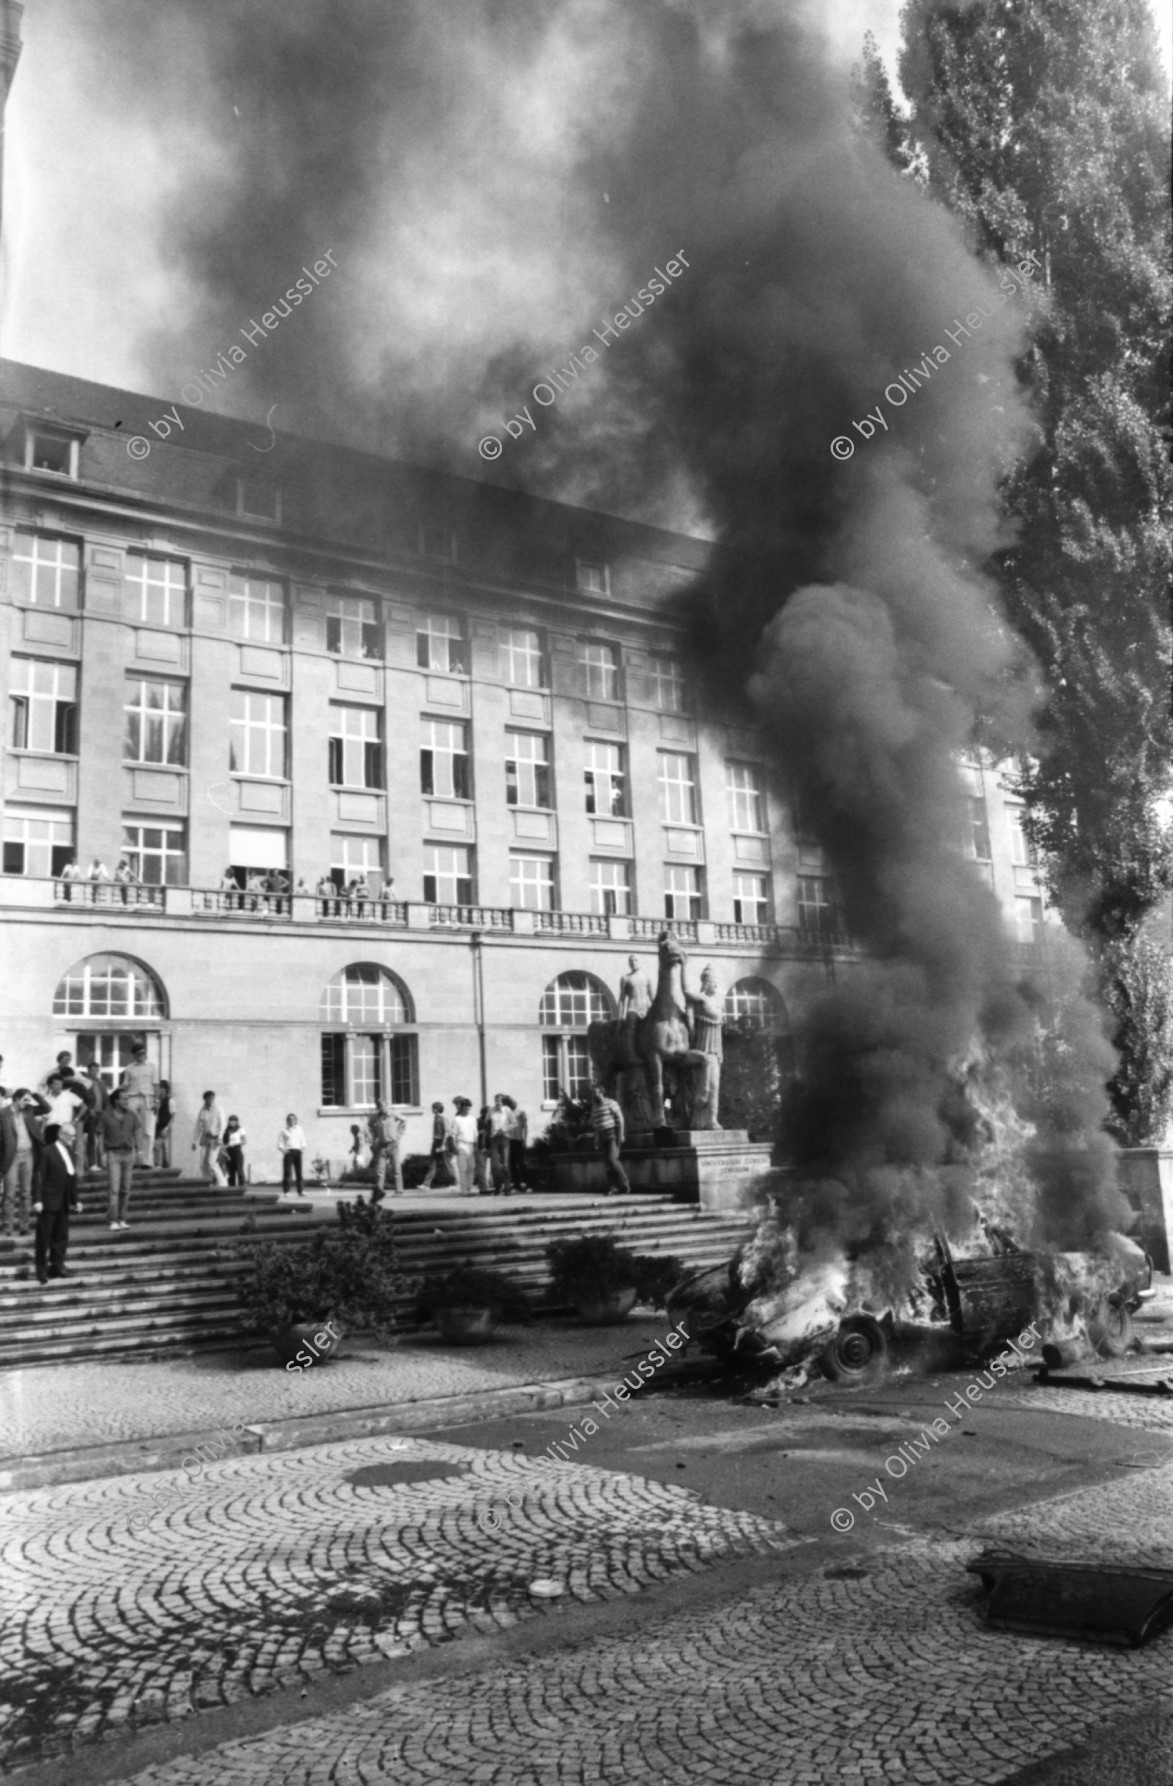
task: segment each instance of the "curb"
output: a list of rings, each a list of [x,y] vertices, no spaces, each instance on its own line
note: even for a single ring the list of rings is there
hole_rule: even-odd
[[[358,1408],[273,1422],[227,1423],[222,1427],[41,1454],[0,1468],[0,1495],[91,1480],[182,1468],[182,1460],[206,1446],[217,1462],[234,1457],[270,1454],[354,1438],[489,1421],[505,1416],[587,1404],[614,1388],[610,1380],[570,1378],[448,1397],[436,1397],[380,1409]],[[657,1381],[657,1390],[704,1381],[722,1373],[709,1363],[684,1364]]]

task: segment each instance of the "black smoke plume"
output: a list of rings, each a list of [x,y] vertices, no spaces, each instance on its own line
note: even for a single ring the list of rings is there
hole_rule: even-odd
[[[839,881],[846,924],[868,955],[805,1014],[793,1132],[811,1226],[863,1243],[934,1220],[956,1230],[974,1184],[957,1094],[965,1058],[1010,1059],[1036,1032],[1030,991],[1020,984],[995,898],[960,852],[964,815],[955,759],[982,724],[1027,745],[1032,671],[984,569],[1000,543],[997,485],[1033,437],[1015,368],[1037,292],[1027,277],[1010,293],[975,259],[958,224],[852,132],[845,79],[800,7],[707,0],[497,0],[491,5],[374,0],[116,1],[101,10],[105,49],[124,37],[136,75],[110,92],[174,135],[182,173],[167,244],[199,294],[198,329],[209,350],[283,291],[298,268],[332,247],[340,274],[255,356],[249,403],[287,399],[319,424],[483,477],[474,443],[625,303],[632,323],[491,473],[506,482],[654,519],[704,518],[718,542],[688,614],[712,695],[752,705],[773,755]],[[1059,1139],[1039,1107],[1040,1219],[1051,1240],[1082,1241],[1121,1215],[1100,1123],[1102,1046],[1094,1014],[1084,1010],[1076,1107]],[[177,385],[193,351],[192,323],[160,328],[152,362]],[[653,267],[680,252],[687,270],[651,305],[631,301]]]

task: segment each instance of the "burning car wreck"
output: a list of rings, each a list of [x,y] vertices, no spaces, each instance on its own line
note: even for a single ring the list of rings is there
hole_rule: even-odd
[[[689,1341],[735,1365],[788,1376],[799,1387],[816,1369],[832,1380],[849,1385],[874,1381],[897,1362],[921,1369],[961,1368],[983,1359],[1033,1323],[1044,1341],[1084,1343],[1102,1356],[1121,1356],[1132,1341],[1131,1313],[1151,1293],[1152,1264],[1137,1243],[1121,1234],[1108,1234],[1095,1252],[1052,1252],[1020,1248],[1008,1232],[978,1217],[971,1235],[955,1250],[939,1230],[913,1251],[914,1271],[895,1292],[874,1259],[839,1247],[802,1255],[793,1230],[776,1210],[728,1263],[694,1272],[677,1284],[668,1303],[672,1314],[686,1319]]]

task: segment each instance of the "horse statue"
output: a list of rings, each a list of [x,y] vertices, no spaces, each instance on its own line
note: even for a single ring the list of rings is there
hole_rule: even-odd
[[[713,1028],[706,1016],[713,999],[707,991],[699,997],[687,991],[685,984],[687,954],[669,926],[658,939],[659,976],[654,995],[645,1015],[590,1024],[587,1038],[596,1080],[621,1104],[629,1131],[637,1134],[666,1126],[665,1095],[670,1095],[674,1128],[718,1128],[716,1103],[719,1089],[719,1053],[695,1047],[689,1009],[695,1006],[701,1014],[698,1028]]]

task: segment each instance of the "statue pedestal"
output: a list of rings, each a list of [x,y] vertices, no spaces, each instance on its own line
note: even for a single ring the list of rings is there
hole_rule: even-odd
[[[749,1141],[745,1131],[732,1130],[670,1131],[659,1131],[661,1144],[655,1145],[650,1134],[634,1135],[622,1151],[622,1163],[634,1192],[668,1193],[681,1202],[696,1203],[708,1210],[738,1210],[747,1207],[778,1181],[771,1163],[771,1143]],[[554,1190],[598,1194],[607,1188],[603,1162],[595,1150],[553,1155]]]

